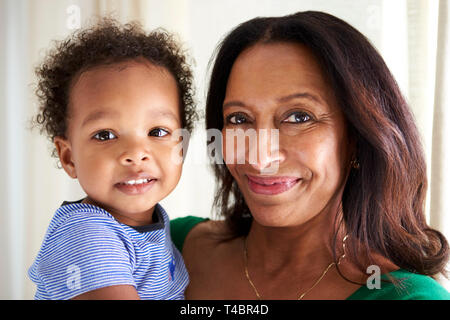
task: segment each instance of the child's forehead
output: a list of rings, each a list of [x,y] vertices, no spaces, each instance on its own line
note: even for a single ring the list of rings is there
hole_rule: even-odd
[[[82,80],[100,81],[117,76],[122,78],[133,71],[139,70],[144,75],[152,75],[157,74],[161,76],[171,76],[170,72],[165,68],[154,64],[144,58],[137,58],[135,59],[131,59],[118,62],[96,65],[81,71],[72,83],[72,88],[78,84]]]
[[[171,109],[178,114],[180,104],[177,84],[175,80],[165,68],[153,64],[143,59],[141,60],[129,60],[117,63],[93,67],[80,74],[77,80],[71,87],[69,101],[69,112],[72,116],[79,113],[80,108],[84,110],[82,114],[91,113],[91,108],[96,109],[102,106],[103,111],[101,113],[110,106],[115,106],[120,105],[130,109],[135,105],[140,104],[148,104],[148,106],[155,106],[164,112],[167,108]],[[172,107],[169,106],[176,106],[176,110]]]
[[[158,87],[162,91],[172,91],[175,87],[178,97],[178,85],[176,80],[166,68],[156,65],[142,58],[113,63],[99,65],[91,67],[83,71],[76,77],[72,81],[69,93],[69,103],[73,103],[75,99],[78,100],[87,94],[96,95],[115,91],[127,87],[141,88],[145,90],[149,87]],[[167,86],[157,85],[163,83]]]

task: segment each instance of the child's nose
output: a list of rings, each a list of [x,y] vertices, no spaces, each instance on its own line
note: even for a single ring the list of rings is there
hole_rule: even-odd
[[[149,160],[149,157],[146,155],[128,155],[124,157],[123,158],[121,161],[123,165],[138,164],[145,161]]]
[[[135,165],[140,164],[143,162],[147,162],[150,158],[150,153],[145,147],[138,145],[133,145],[135,146],[128,147],[126,151],[120,156],[119,162],[123,165]]]

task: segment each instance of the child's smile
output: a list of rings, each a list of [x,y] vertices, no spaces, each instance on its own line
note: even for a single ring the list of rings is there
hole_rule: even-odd
[[[149,190],[157,181],[157,179],[146,173],[139,174],[129,177],[123,181],[116,183],[115,186],[118,190],[126,194],[131,195],[136,195],[143,194]]]
[[[182,165],[171,160],[172,153],[179,141],[172,138],[172,133],[181,127],[179,94],[175,79],[168,71],[143,60],[134,60],[88,69],[75,79],[70,93],[69,106],[68,128],[66,138],[56,137],[55,142],[63,167],[70,176],[77,179],[88,196],[87,202],[95,204],[107,210],[120,222],[131,225],[141,225],[151,223],[154,206],[174,189],[180,178]]]

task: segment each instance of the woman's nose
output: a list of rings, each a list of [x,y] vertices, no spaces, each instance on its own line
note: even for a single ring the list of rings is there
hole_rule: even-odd
[[[262,174],[274,174],[278,171],[279,165],[283,162],[285,157],[283,152],[281,152],[279,141],[279,133],[278,129],[259,129],[257,136],[257,143],[250,144],[247,156],[247,161],[251,166]]]

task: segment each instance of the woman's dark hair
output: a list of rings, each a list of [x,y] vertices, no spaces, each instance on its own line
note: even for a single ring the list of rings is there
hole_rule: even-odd
[[[345,186],[342,201],[342,222],[352,241],[347,241],[347,255],[365,273],[367,268],[358,261],[371,261],[371,251],[380,254],[401,268],[414,272],[431,276],[445,272],[445,265],[448,259],[448,242],[439,231],[431,229],[427,224],[424,212],[427,186],[426,165],[420,138],[413,116],[395,80],[378,52],[361,33],[344,21],[326,13],[309,11],[286,16],[255,18],[239,25],[227,35],[218,48],[211,75],[206,105],[206,128],[222,130],[223,126],[222,108],[229,75],[234,62],[241,52],[252,45],[279,42],[294,42],[308,47],[316,57],[331,85],[339,105],[347,119],[350,135],[356,142],[356,156],[361,168],[351,170]],[[218,186],[214,203],[224,217],[233,236],[242,236],[248,233],[252,220],[251,213],[236,183],[224,164],[213,164]]]
[[[122,25],[112,18],[102,18],[94,27],[80,30],[75,32],[64,41],[57,42],[55,47],[47,56],[44,62],[35,70],[39,81],[36,93],[39,99],[40,111],[34,121],[42,130],[46,132],[51,141],[57,136],[65,136],[67,125],[67,113],[71,86],[74,79],[81,73],[95,66],[111,64],[135,59],[144,58],[153,64],[167,69],[175,79],[178,87],[180,103],[180,115],[183,128],[192,131],[197,115],[195,110],[193,81],[192,72],[183,51],[172,35],[161,29],[148,33],[144,31],[138,23],[134,22]],[[55,148],[52,156],[57,156]]]

